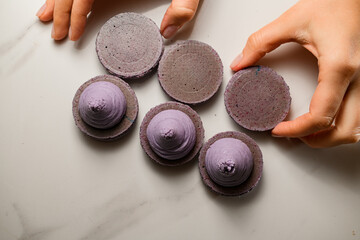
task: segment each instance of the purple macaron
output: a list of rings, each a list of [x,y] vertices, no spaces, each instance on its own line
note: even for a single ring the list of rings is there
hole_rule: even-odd
[[[213,191],[224,196],[238,196],[249,192],[257,185],[261,178],[263,167],[263,159],[261,150],[254,140],[245,134],[240,132],[233,131],[230,131],[217,134],[207,141],[201,149],[199,157],[199,166],[200,174],[204,183]]]
[[[209,99],[218,91],[223,79],[223,66],[220,58],[216,51],[210,46],[202,42],[191,40],[187,40],[178,42],[166,49],[160,61],[158,71],[158,76],[160,84],[163,89],[169,96],[178,101],[188,104],[194,104],[201,103]]]
[[[237,123],[244,128],[255,131],[265,131],[273,129],[276,125],[284,120],[290,111],[291,98],[289,88],[284,79],[273,70],[271,68],[262,66],[254,66],[239,71],[234,74],[227,86],[225,92],[225,104],[227,112],[233,119]]]
[[[145,116],[140,127],[140,141],[142,147],[149,157],[159,164],[167,166],[176,166],[184,164],[195,158],[203,144],[204,138],[204,129],[199,115],[192,109],[188,106],[177,102],[166,102],[168,103],[161,104],[149,110]]]
[[[154,70],[157,66],[163,51],[163,40],[158,27],[152,20],[140,14],[134,13],[121,13],[108,20],[102,27],[97,35],[96,44],[96,50],[99,59],[103,66],[112,74],[124,79],[136,79],[144,76]]]
[[[138,112],[138,102],[135,93],[127,83],[117,77],[110,75],[102,75],[93,78],[82,84],[75,94],[72,105],[72,109],[75,123],[80,130],[87,135],[101,141],[108,141],[117,139],[127,132],[136,120]]]

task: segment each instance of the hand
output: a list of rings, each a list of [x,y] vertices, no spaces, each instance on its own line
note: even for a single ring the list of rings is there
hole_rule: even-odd
[[[51,35],[53,39],[60,40],[69,35],[69,39],[75,41],[80,38],[84,31],[87,19],[87,16],[91,11],[94,0],[46,0],[46,3],[41,7],[36,15],[38,16],[40,20],[45,22],[53,20],[53,27]],[[164,17],[160,28],[162,35],[166,38],[172,37],[183,25],[194,17],[200,0],[173,0]]]
[[[266,54],[287,42],[297,42],[311,52],[318,60],[319,71],[318,84],[310,104],[309,112],[291,121],[286,121],[279,124],[271,131],[274,136],[299,138],[312,147],[330,147],[342,144],[359,142],[360,136],[360,17],[360,0],[301,0],[278,18],[250,36],[242,53],[235,59],[231,65],[232,70],[237,71],[243,68],[254,64]]]

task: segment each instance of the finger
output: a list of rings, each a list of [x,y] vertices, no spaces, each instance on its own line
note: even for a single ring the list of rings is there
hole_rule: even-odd
[[[70,25],[69,36],[70,40],[76,41],[80,38],[84,31],[87,19],[87,16],[91,10],[94,0],[74,0],[72,9],[71,14],[71,21]]]
[[[305,137],[300,139],[310,146],[316,148],[332,147],[337,145],[354,143],[359,142],[360,138],[360,85],[358,80],[358,83],[352,83],[349,88],[344,98],[344,100],[339,112],[336,118],[335,126],[331,129],[319,132]]]
[[[274,136],[299,137],[302,137],[330,128],[343,100],[346,90],[348,87],[351,77],[346,75],[342,70],[331,64],[323,68],[324,64],[320,64],[319,69],[320,69],[319,76],[319,82],[311,101],[309,112],[299,117],[292,121],[283,122],[279,124],[271,131]]]
[[[272,22],[251,35],[248,39],[246,44],[241,54],[236,57],[233,61],[230,67],[234,72],[254,64],[268,53],[272,51],[284,43],[293,41],[305,44],[306,40],[305,35],[302,31],[302,29],[305,29],[304,24],[300,25],[298,24],[305,21],[297,21],[298,15],[300,14],[294,14],[293,7],[277,19]]]
[[[199,0],[172,0],[172,2],[170,6],[167,10],[162,21],[160,29],[161,34],[166,38],[170,38],[187,22],[191,20],[194,16],[196,12],[199,2]]]
[[[36,15],[40,20],[45,22],[53,19],[53,14],[54,10],[55,0],[47,0],[45,4],[39,9]]]
[[[52,38],[56,40],[60,40],[66,37],[68,33],[69,29],[70,21],[70,14],[72,6],[73,1],[71,0],[58,0],[55,2],[53,26],[52,37]]]

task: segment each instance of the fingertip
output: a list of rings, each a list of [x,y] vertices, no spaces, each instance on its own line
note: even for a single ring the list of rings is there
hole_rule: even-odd
[[[40,8],[36,14],[40,21],[44,22],[51,21],[53,19],[54,9],[54,0],[47,0],[45,4]]]
[[[180,28],[180,26],[173,25],[165,27],[163,31],[160,33],[162,34],[164,38],[168,39],[174,36]]]
[[[40,18],[41,16],[44,12],[46,8],[47,4],[45,4],[47,3],[43,4],[41,8],[40,8],[36,14],[36,16]]]
[[[183,25],[191,20],[192,20],[196,13],[199,2],[199,0],[190,0],[186,1],[182,0],[172,0],[171,4],[167,10],[163,18],[160,28],[160,33],[166,38],[171,38]]]
[[[73,35],[71,26],[70,26],[68,34],[69,39],[72,41],[76,41],[78,39],[75,39]]]
[[[73,28],[70,26],[68,35],[70,40],[72,41],[76,41],[80,39],[83,33],[83,30],[78,30],[80,29]]]
[[[68,34],[68,30],[66,29],[58,29],[60,28],[55,29],[54,24],[53,26],[51,36],[54,40],[58,41],[64,39]]]
[[[276,126],[274,127],[276,128],[272,129],[271,134],[273,137],[285,137],[286,135],[286,131],[283,131],[287,129],[287,122],[282,122],[280,123]]]
[[[243,58],[243,54],[242,53],[238,55],[233,61],[230,66],[231,69],[236,72],[237,71],[241,69],[241,62]]]

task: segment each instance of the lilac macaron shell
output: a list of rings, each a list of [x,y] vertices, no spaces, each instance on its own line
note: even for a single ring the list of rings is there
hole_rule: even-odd
[[[101,64],[112,74],[124,79],[137,79],[142,77],[153,71],[157,66],[163,51],[163,40],[158,27],[152,20],[140,14],[134,13],[122,13],[113,17],[106,22],[100,30],[97,36],[96,43],[96,51]]]
[[[86,135],[101,141],[110,141],[115,140],[119,138],[125,134],[133,125],[136,120],[138,113],[138,101],[135,93],[127,83],[119,78],[111,75],[100,75],[89,80],[80,86],[75,95],[73,99],[72,106],[72,111],[76,126]],[[127,105],[125,114],[121,121],[117,124],[111,128],[107,129],[101,129],[95,128],[85,123],[81,117],[79,111],[79,100],[82,93],[88,86],[94,83],[100,81],[106,81],[118,86],[124,95],[126,100]]]
[[[251,191],[257,185],[261,178],[263,169],[263,158],[262,153],[259,147],[255,141],[244,133],[232,131],[218,133],[207,141],[202,148],[199,155],[199,166],[200,174],[205,185],[209,187],[213,191],[221,195],[228,196],[237,196],[242,195]],[[248,179],[238,186],[230,187],[225,187],[218,184],[213,181],[207,172],[206,169],[205,159],[207,151],[212,144],[218,140],[224,138],[235,138],[245,143],[250,150],[252,154],[253,160],[253,169]]]
[[[249,130],[258,131],[265,131],[273,129],[276,125],[284,120],[290,111],[291,99],[289,88],[284,79],[273,70],[271,68],[262,66],[254,66],[239,71],[235,73],[227,85],[224,96],[226,109],[229,115],[241,126]]]
[[[205,43],[193,40],[187,40],[178,42],[166,49],[160,61],[158,71],[158,78],[161,86],[166,93],[175,100],[188,104],[196,104],[204,102],[211,98],[218,90],[223,80],[223,66],[220,58],[216,51],[212,47]]]
[[[141,124],[140,129],[140,142],[143,149],[148,156],[153,160],[161,165],[166,166],[177,166],[182,165],[194,159],[200,150],[203,144],[204,140],[204,130],[202,122],[199,115],[192,108],[187,105],[177,102],[173,102],[169,101],[171,102],[164,103],[150,109],[145,116]],[[147,135],[147,129],[151,120],[159,113],[165,110],[170,110],[168,109],[172,109],[181,111],[188,115],[194,124],[196,132],[196,141],[194,146],[190,152],[185,156],[181,158],[175,160],[171,160],[163,158],[156,154],[152,149],[149,143]]]

